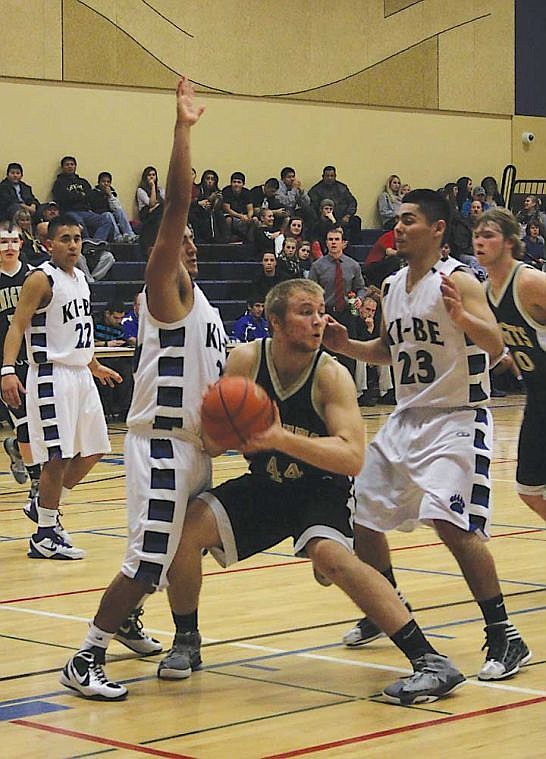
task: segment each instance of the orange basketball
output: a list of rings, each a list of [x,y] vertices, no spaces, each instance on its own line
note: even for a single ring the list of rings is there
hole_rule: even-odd
[[[261,387],[246,377],[227,376],[222,378],[208,391],[203,400],[201,414],[202,428],[211,439],[226,449],[239,449],[254,434],[264,431],[273,423],[275,415],[273,402]]]

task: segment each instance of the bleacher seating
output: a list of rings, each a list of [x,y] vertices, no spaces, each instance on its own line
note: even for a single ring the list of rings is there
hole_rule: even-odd
[[[213,305],[219,309],[229,334],[234,321],[245,311],[251,281],[259,271],[261,264],[253,259],[253,249],[247,245],[199,244],[199,276],[197,281]],[[111,249],[117,260],[105,279],[91,285],[93,311],[102,311],[109,300],[121,298],[128,308],[132,305],[134,294],[142,289],[144,276],[145,263],[142,259],[138,245],[122,244],[112,244]],[[373,244],[383,231],[379,229],[367,229],[362,231],[362,244],[349,246],[348,254],[363,265],[367,255]]]

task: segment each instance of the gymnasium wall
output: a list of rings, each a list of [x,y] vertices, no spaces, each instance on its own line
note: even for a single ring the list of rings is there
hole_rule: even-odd
[[[197,172],[214,167],[227,185],[232,170],[245,169],[249,186],[277,173],[284,164],[294,164],[307,188],[319,179],[323,165],[333,163],[358,197],[365,224],[374,224],[375,200],[389,174],[395,172],[412,185],[438,185],[462,175],[499,174],[512,157],[514,7],[512,0],[457,0],[457,4],[436,0],[381,0],[324,2],[315,0],[278,0],[181,3],[176,0],[15,0],[4,0],[1,12],[12,37],[22,40],[15,56],[11,45],[0,48],[0,97],[11,105],[9,118],[3,120],[0,165],[18,159],[40,198],[47,198],[61,155],[76,154],[81,174],[94,181],[99,170],[110,169],[124,203],[130,205],[142,167],[155,164],[164,179],[170,147],[173,112],[172,89],[181,70],[195,82],[208,109],[194,135],[194,161]],[[503,61],[502,85],[495,80],[496,71],[482,61]]]

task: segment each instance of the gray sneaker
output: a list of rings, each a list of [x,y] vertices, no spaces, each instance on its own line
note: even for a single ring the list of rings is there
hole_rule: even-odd
[[[415,671],[411,676],[400,679],[384,689],[383,694],[390,702],[406,705],[418,703],[429,703],[449,694],[465,682],[465,678],[447,658],[438,654],[427,653],[412,662]]]
[[[200,669],[202,661],[200,653],[201,637],[198,631],[194,632],[176,633],[172,647],[161,661],[158,667],[157,676],[162,679],[184,679],[189,677],[194,670]]]
[[[8,437],[3,442],[3,446],[6,453],[10,460],[10,469],[13,477],[18,484],[24,484],[28,477],[27,471],[21,455],[17,446],[15,437]]]
[[[142,622],[140,618],[144,612],[141,606],[132,610],[127,618],[114,635],[114,639],[119,641],[133,651],[142,655],[151,655],[156,654],[162,651],[162,644],[156,639],[146,634],[143,628]]]

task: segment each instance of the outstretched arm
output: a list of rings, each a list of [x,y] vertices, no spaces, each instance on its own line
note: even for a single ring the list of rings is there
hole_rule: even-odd
[[[187,78],[183,77],[178,84],[176,95],[177,111],[173,144],[167,179],[163,214],[156,242],[151,252],[146,271],[146,281],[148,305],[153,316],[159,320],[168,322],[181,318],[181,298],[191,298],[191,281],[188,272],[180,266],[180,252],[186,226],[191,198],[192,180],[190,146],[190,129],[199,119],[205,108],[195,103],[193,87]]]

